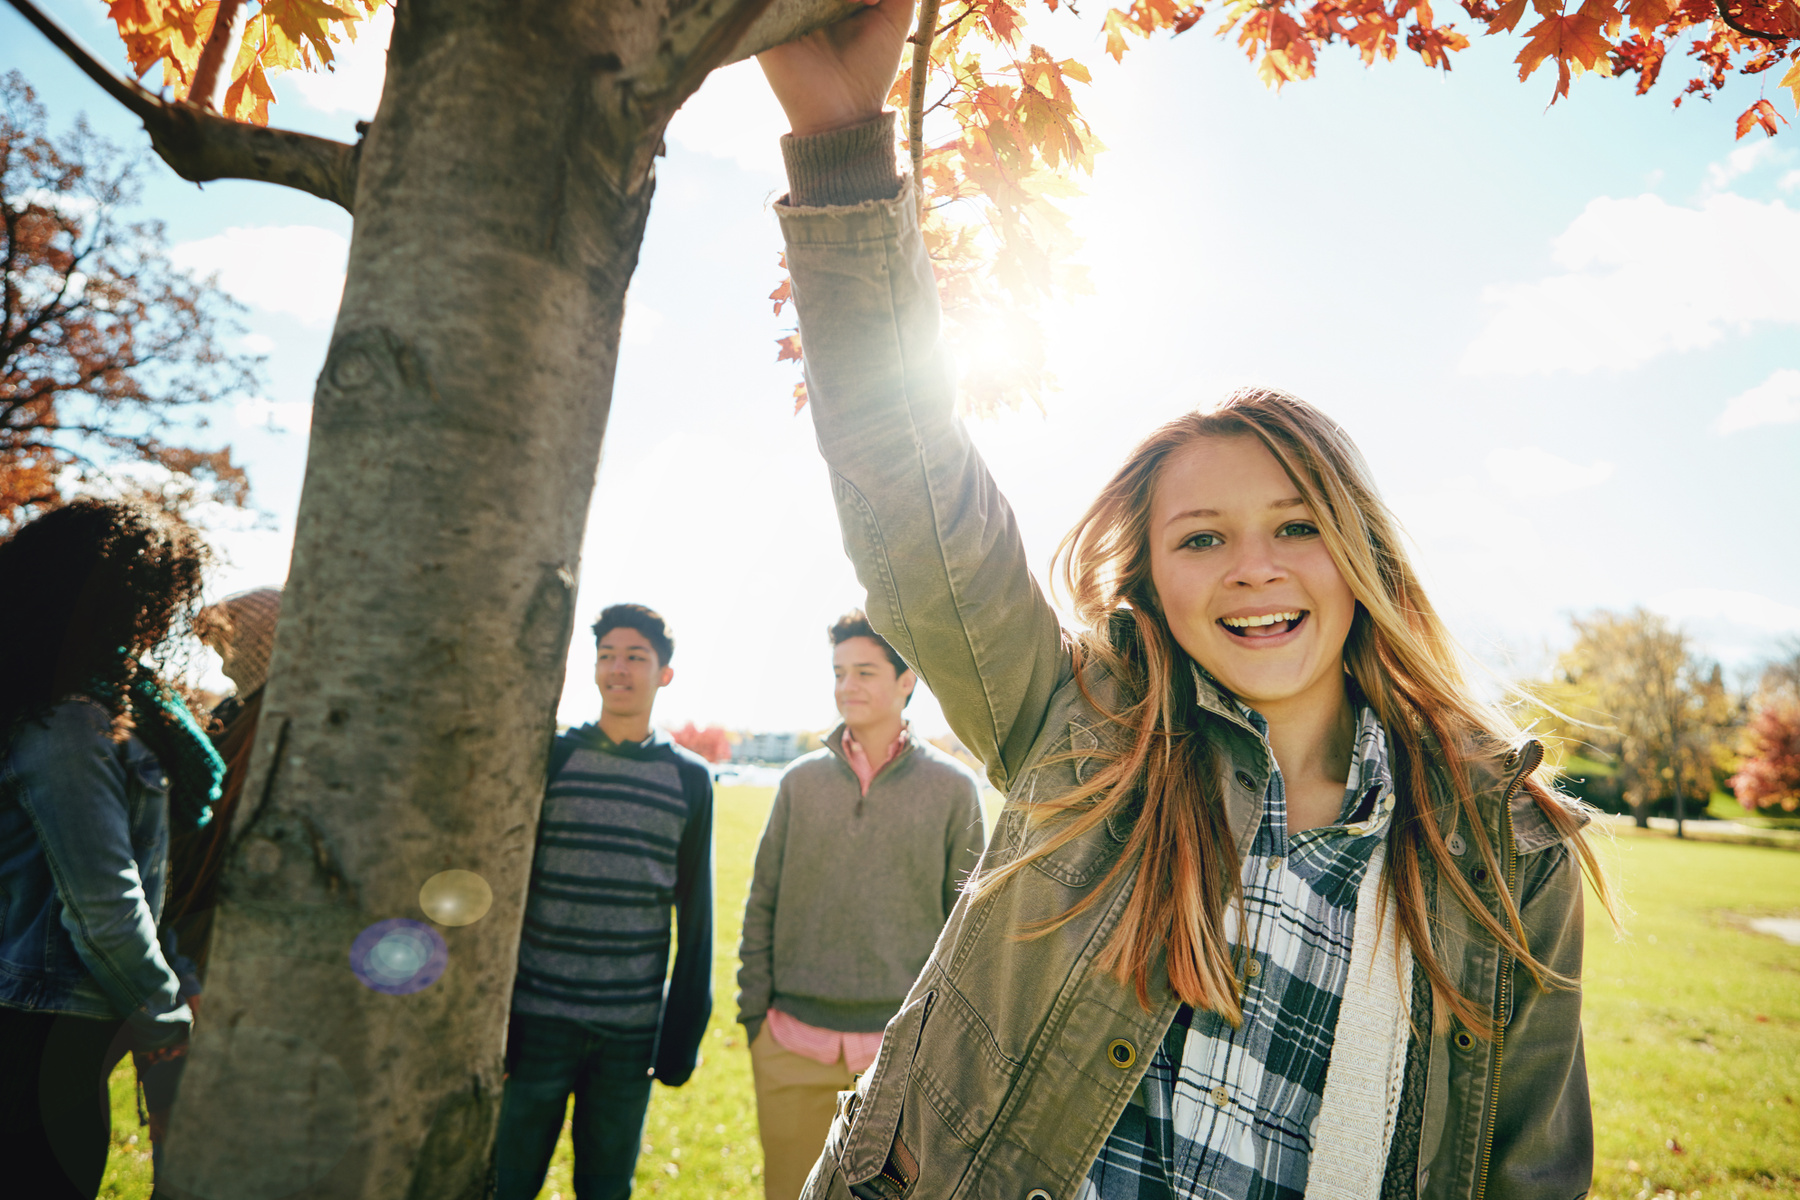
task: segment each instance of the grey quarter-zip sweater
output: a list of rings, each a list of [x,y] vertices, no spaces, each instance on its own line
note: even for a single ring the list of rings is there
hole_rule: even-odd
[[[783,776],[758,849],[740,940],[739,1019],[753,1041],[771,1006],[812,1026],[843,1032],[880,1032],[894,1016],[921,970],[986,843],[979,782],[966,766],[915,736],[873,777],[866,795],[843,753],[841,724],[820,749],[793,762]]]

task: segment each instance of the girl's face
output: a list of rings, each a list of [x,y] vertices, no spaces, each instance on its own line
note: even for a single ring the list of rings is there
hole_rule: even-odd
[[[1280,465],[1258,438],[1246,436],[1201,438],[1169,456],[1152,496],[1149,531],[1151,575],[1158,600],[1177,644],[1236,696],[1268,718],[1278,709],[1307,701],[1331,702],[1343,696],[1342,652],[1356,609],[1355,599],[1325,547],[1312,512]]]

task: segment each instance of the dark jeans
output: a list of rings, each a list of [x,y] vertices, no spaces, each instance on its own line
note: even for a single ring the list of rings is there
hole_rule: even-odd
[[[125,1051],[121,1022],[0,1007],[0,1170],[4,1171],[9,1193],[13,1186],[27,1186],[19,1195],[47,1198],[91,1200],[99,1192],[108,1156],[111,1128],[107,1078]]]
[[[498,1131],[496,1156],[497,1200],[531,1200],[538,1195],[562,1128],[569,1094],[576,1096],[573,1121],[574,1187],[577,1200],[624,1200],[629,1197],[650,1093],[654,1035],[603,1034],[571,1021],[516,1013],[510,1020],[507,1053],[508,1072]]]

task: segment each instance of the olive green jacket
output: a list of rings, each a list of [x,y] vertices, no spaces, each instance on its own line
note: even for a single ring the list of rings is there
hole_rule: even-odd
[[[955,731],[1010,799],[984,857],[987,867],[1012,858],[1045,833],[1024,820],[1029,805],[1075,787],[1087,762],[1066,752],[1100,748],[1109,727],[1075,682],[1069,641],[1030,573],[1015,518],[953,412],[953,384],[910,186],[895,199],[834,208],[778,207],[800,316],[813,421],[830,474],[846,548],[868,593],[867,615],[928,684]],[[1096,961],[1130,896],[1129,871],[1081,916],[1046,936],[1024,941],[1018,931],[1064,912],[1100,883],[1129,835],[1129,812],[1041,860],[978,903],[963,897],[886,1037],[877,1064],[847,1093],[805,1194],[809,1198],[1072,1200],[1178,1008],[1161,963],[1152,964],[1150,1010]],[[1577,991],[1539,991],[1451,900],[1439,906],[1440,949],[1466,996],[1489,998],[1505,1019],[1500,1038],[1479,1039],[1448,1020],[1420,1029],[1411,1056],[1414,1136],[1395,1136],[1395,1155],[1416,1144],[1416,1162],[1390,1163],[1390,1192],[1440,1198],[1570,1200],[1590,1186],[1591,1134]],[[1561,974],[1580,976],[1582,936],[1580,880],[1569,850],[1520,785],[1542,750],[1496,750],[1475,784],[1491,844],[1503,847],[1503,879],[1481,867],[1473,838],[1445,828],[1477,894],[1498,912],[1498,887],[1511,887],[1534,952]],[[1201,696],[1223,770],[1222,787],[1240,854],[1250,848],[1272,766],[1266,746],[1223,695]],[[1106,704],[1106,680],[1089,679],[1089,688]]]

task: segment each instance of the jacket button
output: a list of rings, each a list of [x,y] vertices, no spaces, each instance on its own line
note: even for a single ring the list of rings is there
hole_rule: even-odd
[[[1446,841],[1447,848],[1452,855],[1460,857],[1466,852],[1466,843],[1459,832],[1453,832]]]
[[[1468,1031],[1459,1029],[1454,1035],[1453,1040],[1456,1047],[1465,1052],[1473,1048],[1475,1040]]]
[[[1136,1047],[1129,1040],[1117,1039],[1110,1043],[1108,1049],[1108,1056],[1110,1061],[1121,1070],[1128,1069],[1134,1065],[1137,1057]]]
[[[1025,1200],[1052,1200],[1051,1194],[1047,1191],[1041,1188],[1034,1188],[1026,1194]]]
[[[1255,784],[1253,777],[1246,772],[1242,771],[1238,771],[1235,777],[1238,784],[1247,790],[1254,790]]]
[[[1246,970],[1248,978],[1255,978],[1259,976],[1261,972],[1260,964],[1257,960],[1252,959],[1247,963]]]

